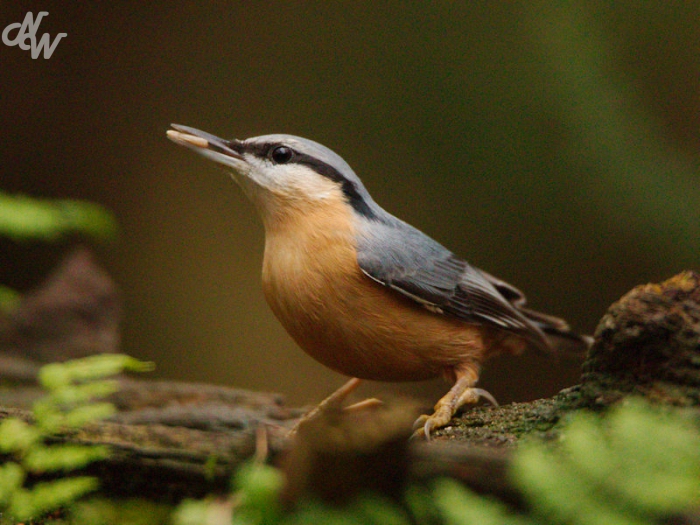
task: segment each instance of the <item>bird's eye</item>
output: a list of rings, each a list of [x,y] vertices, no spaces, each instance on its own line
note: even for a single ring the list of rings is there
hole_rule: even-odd
[[[277,146],[271,151],[270,158],[277,164],[284,164],[288,162],[292,159],[294,153],[292,149],[288,147],[284,146]]]

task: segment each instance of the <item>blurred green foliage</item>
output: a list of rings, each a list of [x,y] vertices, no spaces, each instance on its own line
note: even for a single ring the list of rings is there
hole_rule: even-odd
[[[144,371],[152,369],[152,365],[121,354],[104,354],[66,362],[46,365],[40,370],[39,379],[41,386],[47,390],[47,394],[35,402],[32,413],[34,422],[27,422],[16,417],[6,417],[0,424],[0,452],[7,457],[0,469],[0,515],[21,521],[35,518],[49,511],[66,506],[99,487],[97,478],[86,476],[68,476],[45,482],[39,482],[25,487],[27,476],[50,473],[68,474],[92,462],[107,458],[110,450],[105,446],[48,443],[47,439],[59,431],[79,428],[89,423],[98,421],[114,413],[114,405],[100,401],[104,396],[118,390],[118,382],[109,377],[127,371]]]
[[[101,241],[115,239],[117,232],[117,223],[113,215],[102,206],[88,201],[59,199],[55,200],[41,199],[20,195],[13,196],[0,192],[0,235],[19,240],[54,240],[69,234],[80,233]]]
[[[569,138],[560,152],[562,162],[584,176],[576,182],[590,205],[609,228],[620,229],[651,247],[663,248],[668,254],[698,262],[697,255],[700,249],[700,225],[697,202],[700,198],[700,168],[696,149],[695,156],[682,152],[682,144],[671,141],[672,122],[664,122],[662,118],[673,118],[672,114],[661,116],[654,113],[654,106],[667,106],[667,111],[675,112],[693,109],[669,106],[683,99],[646,101],[639,76],[664,65],[650,63],[648,56],[632,60],[624,55],[624,46],[634,45],[631,35],[615,34],[612,29],[619,26],[624,32],[634,27],[647,33],[646,45],[650,45],[660,29],[665,36],[675,28],[678,32],[674,37],[681,39],[687,24],[685,17],[693,15],[679,8],[652,3],[634,5],[636,18],[621,22],[624,11],[578,2],[565,2],[552,9],[544,10],[535,24],[546,72],[554,79],[545,89],[559,106]],[[637,68],[625,66],[625,58],[635,63]],[[674,89],[659,85],[658,91]]]
[[[52,241],[71,234],[81,234],[101,242],[112,240],[117,236],[118,229],[117,222],[113,214],[100,205],[90,202],[78,200],[57,200],[41,199],[20,195],[11,196],[0,191],[0,237],[8,237],[14,240],[26,241],[33,240]],[[15,290],[0,283],[0,311],[10,311],[17,305],[21,295]]]
[[[561,440],[554,449],[539,443],[528,443],[517,452],[513,469],[514,479],[528,497],[537,516],[548,523],[591,525],[603,523],[614,525],[635,525],[661,522],[688,511],[700,504],[700,434],[697,427],[697,414],[649,406],[638,400],[630,400],[626,405],[618,408],[604,418],[588,413],[577,414],[566,428]]]

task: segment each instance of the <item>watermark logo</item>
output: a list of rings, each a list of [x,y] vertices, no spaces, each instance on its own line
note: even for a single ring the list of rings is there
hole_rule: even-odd
[[[54,52],[59,42],[62,38],[67,36],[67,33],[58,33],[52,42],[49,34],[45,32],[37,43],[37,33],[42,19],[50,13],[44,11],[40,11],[35,19],[32,12],[27,13],[22,23],[12,23],[5,27],[2,33],[2,42],[8,46],[13,46],[17,45],[24,50],[31,50],[31,59],[36,59],[43,50],[43,59],[49,59]],[[13,39],[10,36],[10,32],[16,29],[17,32]]]

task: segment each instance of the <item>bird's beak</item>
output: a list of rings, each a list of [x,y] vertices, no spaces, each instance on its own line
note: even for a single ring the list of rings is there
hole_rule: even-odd
[[[167,130],[167,137],[175,143],[189,148],[218,163],[237,169],[241,168],[241,163],[245,163],[244,157],[239,153],[231,148],[231,142],[197,129],[177,124],[170,124],[173,129]]]

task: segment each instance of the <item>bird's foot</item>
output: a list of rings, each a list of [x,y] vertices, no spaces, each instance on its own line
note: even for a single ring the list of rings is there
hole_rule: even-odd
[[[351,379],[303,416],[299,420],[289,432],[287,436],[289,438],[293,437],[297,432],[300,427],[316,419],[323,413],[327,411],[333,411],[354,412],[362,410],[374,408],[383,405],[381,400],[374,398],[370,398],[343,408],[342,405],[346,399],[361,383],[360,379],[354,378]]]
[[[459,380],[450,391],[438,401],[434,408],[434,413],[431,415],[421,415],[415,422],[413,426],[414,432],[411,439],[418,439],[422,438],[429,441],[433,430],[446,426],[461,407],[467,404],[474,404],[481,398],[485,399],[495,406],[499,406],[496,400],[487,390],[471,387],[461,388]]]

